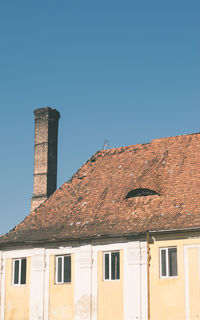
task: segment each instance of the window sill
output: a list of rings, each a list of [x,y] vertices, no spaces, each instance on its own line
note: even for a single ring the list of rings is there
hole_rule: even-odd
[[[162,279],[178,279],[178,276],[164,276],[166,277],[162,277],[158,278],[161,280]]]
[[[71,285],[73,283],[71,282],[62,282],[58,283],[54,283],[54,285]]]
[[[103,279],[104,282],[119,282],[121,280],[119,279]]]

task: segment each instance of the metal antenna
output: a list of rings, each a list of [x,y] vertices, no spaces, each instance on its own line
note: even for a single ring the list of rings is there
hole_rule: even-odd
[[[110,147],[109,143],[107,139],[105,139],[104,142],[103,146],[103,150],[106,150],[106,148],[110,149]]]

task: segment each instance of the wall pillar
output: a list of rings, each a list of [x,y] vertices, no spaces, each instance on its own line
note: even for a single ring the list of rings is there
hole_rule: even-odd
[[[5,298],[5,264],[3,260],[3,253],[4,252],[0,251],[0,320],[3,320],[4,318],[4,314]]]
[[[81,247],[80,247],[79,251],[76,252],[75,263],[75,319],[78,320],[92,320],[92,284],[92,246],[90,245],[86,245]]]
[[[36,249],[35,253],[32,256],[31,261],[31,265],[30,286],[30,320],[44,320],[44,302],[45,296],[44,298],[45,272],[45,249]]]
[[[147,264],[148,260],[147,249],[147,244],[148,243],[144,242],[139,243],[141,244],[141,298],[142,296],[141,305],[141,319],[148,319],[148,292],[147,273]]]
[[[130,242],[127,247],[125,251],[124,268],[125,272],[124,273],[125,280],[124,285],[124,318],[128,320],[146,320],[148,316],[147,313],[147,258],[146,243],[141,242]]]

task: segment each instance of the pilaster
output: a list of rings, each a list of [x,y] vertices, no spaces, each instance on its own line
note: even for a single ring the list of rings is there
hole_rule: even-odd
[[[93,304],[92,297],[92,247],[91,245],[81,246],[80,249],[76,252],[75,275],[75,320],[92,320],[92,302]]]
[[[44,302],[45,296],[44,298],[45,289],[44,291],[45,277],[45,249],[36,249],[35,254],[33,253],[32,255],[31,262],[31,266],[30,287],[30,320],[44,320]]]
[[[124,312],[125,316],[124,315],[125,319],[130,320],[147,320],[147,261],[146,242],[136,241],[138,242],[129,242],[125,250],[125,258],[124,262],[125,272],[124,277],[125,275],[124,290],[124,304],[125,308]]]
[[[5,285],[5,281],[6,263],[6,259],[5,259],[3,251],[0,251],[0,320],[4,320],[5,301],[5,289],[6,291]]]

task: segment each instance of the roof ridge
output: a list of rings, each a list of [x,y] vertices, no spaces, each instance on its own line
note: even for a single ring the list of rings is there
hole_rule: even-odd
[[[159,143],[162,141],[163,141],[180,138],[189,137],[195,135],[200,135],[200,132],[196,132],[198,133],[184,134],[174,136],[166,137],[165,137],[153,139],[149,142],[143,143],[133,144],[135,145],[124,146],[113,148],[112,148],[105,150],[98,150],[85,162],[83,164],[74,174],[57,189],[54,193],[58,190],[62,190],[63,186],[68,185],[70,185],[74,178],[78,177],[79,172],[80,172],[87,163],[91,162],[95,162],[97,158],[108,155],[120,154],[121,153],[130,150],[132,150],[149,145]],[[49,197],[48,199],[44,202],[48,201]]]
[[[139,143],[131,145],[118,147],[114,147],[106,150],[102,149],[103,150],[97,150],[85,163],[85,164],[90,161],[94,159],[96,155],[105,154],[112,154],[113,152],[120,151],[118,152],[122,151],[122,152],[127,150],[131,148],[142,146],[149,145],[153,143],[154,145],[154,143],[162,141],[171,139],[175,139],[183,137],[187,137],[195,135],[200,135],[200,132],[195,132],[197,133],[183,134],[173,136],[157,138],[150,140],[150,142],[147,142]],[[80,167],[79,171],[81,169]]]

